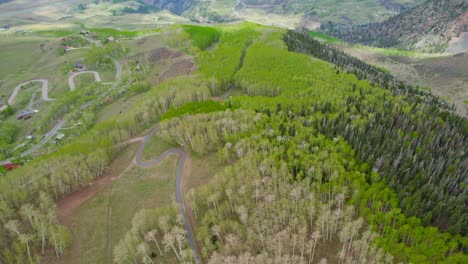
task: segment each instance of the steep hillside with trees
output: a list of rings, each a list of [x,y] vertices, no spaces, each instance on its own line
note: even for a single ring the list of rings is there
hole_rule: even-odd
[[[464,0],[430,0],[422,4],[388,19],[380,23],[374,23],[357,26],[348,26],[331,24],[326,24],[322,25],[322,30],[345,41],[352,43],[358,43],[381,47],[395,47],[405,49],[416,49],[429,52],[440,52],[446,49],[449,41],[453,38],[459,37],[462,32],[468,32],[468,27],[467,23],[468,17],[468,2]]]
[[[445,104],[437,98],[395,79],[390,75],[377,68],[358,60],[312,38],[305,34],[289,31],[285,36],[285,40],[290,50],[302,52],[330,61],[359,76],[363,76],[382,86],[391,90],[394,95],[404,95],[402,100],[407,101],[409,109],[404,110],[401,103],[395,105],[384,102],[383,113],[369,109],[370,105],[358,103],[355,99],[348,98],[349,107],[366,108],[372,113],[372,122],[351,133],[348,122],[343,119],[324,121],[321,131],[332,136],[343,136],[353,147],[361,158],[369,163],[375,170],[386,176],[385,181],[399,193],[401,205],[408,215],[418,215],[427,224],[431,223],[441,226],[454,233],[467,234],[466,187],[465,189],[466,174],[468,170],[466,160],[466,137],[468,130],[466,120],[439,110]],[[441,204],[452,204],[446,208]],[[441,123],[441,118],[446,121]]]

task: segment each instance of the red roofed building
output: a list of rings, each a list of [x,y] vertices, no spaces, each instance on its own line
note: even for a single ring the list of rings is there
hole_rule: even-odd
[[[16,169],[19,165],[20,164],[12,164],[10,163],[3,166],[9,171]]]

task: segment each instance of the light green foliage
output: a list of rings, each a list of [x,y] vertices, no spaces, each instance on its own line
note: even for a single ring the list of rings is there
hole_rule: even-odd
[[[188,147],[191,150],[201,154],[205,154],[217,149],[225,143],[226,138],[233,134],[240,133],[245,133],[252,128],[254,120],[258,121],[255,117],[253,112],[249,111],[239,110],[228,111],[206,114],[201,114],[193,116],[187,116],[177,117],[161,123],[160,125],[162,137],[176,144]]]
[[[13,143],[17,140],[19,129],[19,127],[15,124],[16,123],[0,121],[2,122],[0,126],[0,160],[2,160],[8,157],[11,153],[11,149],[13,149]]]
[[[5,110],[4,108],[4,110],[0,112],[0,116],[4,118],[6,118],[13,115],[14,113],[14,112],[13,108],[9,105],[8,104]]]
[[[312,97],[315,104],[328,104],[330,109],[338,109],[343,103],[343,98],[357,96],[361,94],[365,94],[370,103],[376,107],[381,107],[379,102],[384,96],[388,95],[388,91],[373,87],[366,81],[360,81],[353,75],[344,73],[340,70],[330,64],[320,60],[312,59],[308,56],[295,53],[267,45],[261,42],[258,42],[249,47],[245,58],[243,67],[236,75],[236,81],[246,94],[253,96],[259,95],[268,96],[274,96],[281,95],[281,98],[293,99],[298,103]],[[350,115],[354,114],[358,115],[363,113],[354,109],[349,109],[346,114]]]
[[[262,226],[274,226],[264,222],[271,218],[281,217],[278,213],[292,211],[284,217],[299,216],[301,211],[314,206],[320,207],[319,201],[329,204],[324,208],[336,208],[332,215],[340,215],[340,205],[329,205],[335,203],[331,197],[343,196],[342,202],[351,205],[350,210],[366,218],[367,222],[374,232],[379,235],[376,244],[393,255],[397,261],[402,261],[409,257],[412,261],[427,262],[434,258],[443,258],[448,250],[447,244],[452,242],[450,233],[441,234],[435,227],[423,227],[420,220],[414,217],[406,218],[398,206],[398,197],[380,179],[378,173],[369,170],[367,165],[356,160],[352,148],[341,138],[328,139],[308,125],[315,116],[320,116],[320,112],[302,111],[297,106],[277,108],[276,112],[264,110],[265,115],[258,114],[255,118],[255,129],[251,127],[250,119],[243,120],[236,118],[245,126],[250,128],[240,133],[232,133],[221,136],[212,129],[217,120],[222,120],[224,127],[233,122],[223,118],[218,114],[199,115],[174,120],[161,124],[163,135],[195,151],[202,153],[218,150],[219,156],[226,161],[235,165],[225,172],[225,176],[217,179],[212,185],[200,190],[196,203],[191,205],[199,217],[199,239],[203,242],[206,257],[216,257],[215,251],[224,256],[250,251],[258,246],[260,250],[273,256],[275,247],[267,242],[262,243],[254,242],[265,237],[282,240],[280,234],[283,229],[265,231]],[[355,217],[346,217],[342,220],[331,217],[325,210],[314,209],[312,215],[305,214],[305,223],[319,219],[333,226],[333,221],[344,221],[336,231],[332,228],[322,226],[318,223],[307,228],[309,234],[318,229],[326,240],[332,240],[341,227]],[[273,201],[281,200],[282,195],[291,193],[294,188],[300,188],[305,192],[302,197],[309,197],[306,189],[310,187],[311,197],[322,197],[306,207],[302,203],[286,206],[282,210],[270,203],[262,204],[273,194]],[[363,255],[345,256],[358,263],[367,257],[372,258],[379,256],[369,252],[369,256]],[[226,244],[230,234],[245,242],[233,245]],[[449,259],[463,258],[461,253],[451,255]],[[434,243],[440,246],[428,252],[428,247]],[[303,182],[305,187],[297,187],[294,182]],[[244,205],[245,220],[239,210]],[[403,247],[397,245],[400,240],[407,244]],[[294,254],[294,249],[289,249],[286,254]],[[287,182],[293,182],[293,186],[289,186]],[[232,197],[227,193],[230,188]],[[234,252],[232,247],[239,247]],[[293,213],[295,207],[299,212]],[[274,216],[268,214],[275,211]],[[241,226],[251,231],[244,230]]]
[[[89,45],[89,41],[80,36],[76,35],[71,35],[73,36],[66,37],[61,39],[61,45],[75,47],[83,47]]]
[[[111,58],[107,55],[107,51],[105,48],[101,47],[93,46],[89,51],[86,57],[86,62],[89,68],[91,69],[108,68],[112,69],[114,65]],[[119,46],[111,47],[113,51],[120,54],[118,47]]]
[[[157,28],[129,31],[131,30],[118,30],[111,28],[91,28],[87,30],[91,33],[95,33],[97,34],[99,39],[105,40],[109,37],[120,38],[133,38],[150,34],[158,33],[161,29]]]
[[[115,58],[120,58],[124,56],[129,53],[129,49],[124,47],[119,43],[114,42],[112,43],[108,43],[105,48],[106,48],[107,53],[112,57]]]
[[[169,109],[166,113],[161,116],[161,121],[166,119],[170,119],[175,117],[179,117],[185,115],[191,114],[208,113],[212,112],[223,111],[228,107],[227,105],[223,105],[217,102],[210,100],[206,100],[208,101],[199,102],[187,103],[176,109],[174,108]]]
[[[192,263],[194,260],[194,254],[188,245],[180,216],[177,205],[173,204],[155,209],[142,210],[135,214],[132,220],[132,227],[113,249],[113,261],[120,264],[133,263],[136,258],[150,260],[153,253],[161,263],[174,263],[178,262],[187,263]]]
[[[210,46],[220,38],[221,33],[215,28],[190,25],[185,25],[187,26],[183,26],[183,28],[190,36],[193,41],[193,44],[199,48],[200,50],[204,50]]]
[[[310,30],[309,35],[315,38],[318,38],[323,40],[329,43],[341,43],[342,41],[338,39],[323,33],[315,31],[311,31]]]
[[[220,42],[213,51],[205,51],[200,53],[198,57],[200,65],[200,72],[208,77],[214,77],[218,84],[216,85],[224,91],[233,83],[233,77],[235,73],[239,68],[245,51],[259,33],[257,32],[248,25],[237,30],[224,30],[220,39]]]
[[[357,44],[352,46],[366,51],[376,52],[374,53],[379,53],[390,56],[412,57],[417,58],[424,58],[439,57],[443,55],[440,53],[424,53],[426,52],[408,50],[393,48],[383,48],[367,46]],[[349,45],[353,45],[351,44],[346,44]]]
[[[9,122],[2,122],[1,126],[0,127],[0,145],[5,144],[10,144],[14,142],[15,142],[17,135],[18,130],[18,126],[16,124]]]
[[[53,37],[64,37],[72,35],[76,33],[78,31],[74,30],[62,29],[64,30],[42,30],[34,33],[40,36]]]

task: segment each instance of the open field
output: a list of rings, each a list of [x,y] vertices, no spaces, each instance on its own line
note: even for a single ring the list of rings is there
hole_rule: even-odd
[[[0,56],[3,58],[0,62],[0,70],[2,74],[0,77],[0,95],[8,97],[15,87],[22,82],[32,79],[41,73],[37,68],[40,64],[38,62],[43,56],[47,56],[52,59],[56,58],[48,49],[46,55],[45,55],[40,46],[47,43],[50,50],[54,46],[49,44],[54,41],[54,39],[46,38],[39,38],[30,37],[26,38],[0,38]]]
[[[146,146],[143,152],[142,159],[146,161],[152,160],[153,159],[168,149],[169,149],[174,146],[164,141],[161,137],[156,134],[151,139]]]
[[[107,105],[101,109],[97,115],[96,123],[100,123],[111,118],[116,116],[116,115],[124,113],[130,109],[134,103],[138,101],[143,95],[141,94],[139,95],[133,96],[129,98],[123,97],[116,101],[111,104]]]
[[[58,202],[58,213],[60,221],[72,230],[72,242],[70,250],[61,258],[46,256],[48,263],[107,263],[109,249],[116,245],[131,226],[131,221],[136,212],[145,208],[156,208],[165,206],[173,202],[174,197],[177,156],[172,155],[165,159],[159,164],[150,168],[142,168],[131,166],[133,158],[140,143],[136,142],[127,147],[123,148],[107,170],[103,177],[89,187],[78,192],[71,194]],[[191,155],[186,160],[185,172],[182,187],[183,192],[209,182],[218,171],[223,167],[214,155],[206,156]],[[144,149],[143,160],[152,160],[172,146],[155,135]]]
[[[216,174],[220,172],[224,167],[226,165],[219,161],[215,155],[211,155],[201,156],[193,152],[190,157],[191,163],[190,170],[190,174],[182,184],[182,192],[187,193],[190,189],[195,188],[195,189],[208,183],[213,179]]]
[[[103,178],[111,178],[100,186],[92,196],[82,202],[72,210],[66,209],[71,203],[69,198],[65,198],[58,206],[62,222],[72,230],[72,244],[70,252],[59,259],[54,259],[53,263],[107,263],[108,249],[114,246],[131,226],[131,220],[136,212],[144,208],[153,208],[170,204],[175,191],[175,172],[176,156],[171,156],[152,168],[146,169],[135,167],[126,170],[138,147],[137,143],[122,151],[121,155],[115,160]],[[155,157],[160,154],[154,153]]]

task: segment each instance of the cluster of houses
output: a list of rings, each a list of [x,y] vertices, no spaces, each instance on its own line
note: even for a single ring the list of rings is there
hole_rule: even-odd
[[[75,48],[65,43],[69,42],[70,38],[66,37],[65,37],[61,39],[62,43],[62,47],[65,53],[66,52],[67,52]],[[85,30],[81,30],[79,34],[87,38],[95,39],[98,37],[96,33],[90,33],[90,32]],[[114,37],[110,36],[105,39],[105,41],[106,43],[111,42],[117,42],[117,41]]]
[[[97,34],[96,33],[92,33],[92,35],[89,31],[83,30],[80,33],[80,35],[82,35],[86,37],[91,37],[89,38],[95,39],[97,38]],[[116,41],[114,37],[111,36],[106,38],[106,40],[109,42],[114,42]]]

